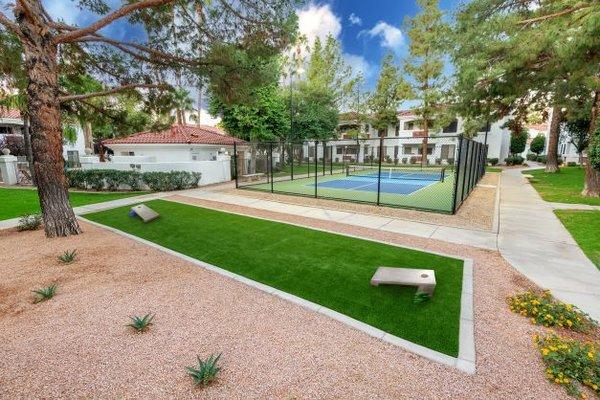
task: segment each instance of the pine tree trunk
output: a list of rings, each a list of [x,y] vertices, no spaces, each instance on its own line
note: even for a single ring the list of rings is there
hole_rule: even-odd
[[[589,159],[585,164],[585,182],[584,189],[582,193],[583,196],[596,197],[600,197],[600,171],[594,169],[590,164]],[[600,92],[596,92],[591,115],[589,131],[590,141],[599,139],[595,138],[596,133],[596,126],[598,123],[598,115],[600,111]]]
[[[44,26],[38,22],[44,20],[41,4],[37,1],[28,2],[27,12],[18,6],[16,13],[16,20],[24,37],[23,50],[28,80],[27,92],[29,108],[34,167],[45,231],[47,237],[65,236],[82,233],[69,201],[67,181],[64,171],[64,162],[62,154],[62,137],[60,108],[58,96],[58,79],[57,46],[53,42],[52,36]]]
[[[558,164],[558,143],[560,127],[561,115],[562,113],[560,107],[554,106],[552,110],[552,114],[550,126],[548,147],[546,169],[545,167],[545,172],[552,173],[559,171]]]
[[[87,121],[83,124],[84,139],[85,145],[84,145],[86,149],[88,148],[93,150],[94,147],[93,142],[93,135],[92,126],[91,122]]]
[[[421,150],[422,154],[421,163],[422,168],[426,167],[428,163],[427,161],[428,147],[429,125],[428,120],[424,120],[424,135],[425,135],[422,142],[422,146]]]

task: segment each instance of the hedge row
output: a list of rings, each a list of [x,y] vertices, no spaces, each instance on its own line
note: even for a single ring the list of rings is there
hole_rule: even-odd
[[[126,186],[135,191],[141,190],[146,186],[153,191],[167,191],[187,189],[197,187],[199,181],[202,173],[181,171],[161,172],[147,172],[141,173],[137,171],[125,171],[105,169],[92,169],[84,170],[74,169],[66,172],[70,187],[82,189],[107,190],[114,191]]]

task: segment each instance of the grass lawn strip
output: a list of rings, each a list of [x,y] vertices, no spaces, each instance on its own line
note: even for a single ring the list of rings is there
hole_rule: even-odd
[[[0,220],[15,218],[22,216],[24,214],[32,214],[40,212],[39,200],[38,195],[36,190],[28,189],[14,189],[0,188]],[[74,207],[110,201],[145,194],[148,192],[103,193],[101,192],[70,192],[69,196],[71,204]]]
[[[600,205],[600,198],[586,197],[580,195],[584,187],[585,172],[583,168],[579,167],[561,167],[558,173],[546,173],[543,169],[535,170],[526,170],[522,173],[532,175],[534,178],[530,180],[531,184],[545,201],[550,202],[577,204]]]
[[[564,210],[555,210],[555,213],[583,251],[592,262],[600,269],[600,211]]]
[[[126,232],[189,256],[313,302],[410,341],[454,357],[458,355],[458,342],[463,261],[442,256],[394,246],[286,224],[159,200],[145,203],[161,214],[160,218],[149,224],[128,216],[128,206],[86,215],[88,219]],[[433,269],[436,273],[437,285],[434,299],[423,304],[413,304],[415,287],[385,286],[375,287],[370,285],[370,278],[378,266],[396,266]]]

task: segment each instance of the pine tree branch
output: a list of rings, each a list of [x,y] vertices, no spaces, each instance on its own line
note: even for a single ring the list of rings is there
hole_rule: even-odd
[[[71,42],[81,37],[94,33],[104,27],[115,21],[136,11],[168,4],[173,2],[176,0],[143,0],[136,3],[127,5],[107,15],[89,26],[66,33],[61,34],[55,37],[55,43]]]
[[[541,16],[517,22],[520,25],[525,25],[546,20],[555,18],[575,12],[584,9],[591,7],[589,4],[585,5],[580,3],[580,5],[573,7],[568,8],[559,12],[554,13]]]
[[[8,19],[1,11],[0,14],[0,24],[4,26],[8,29],[12,31],[14,33],[19,36],[21,36],[21,33],[19,28],[17,24]]]
[[[139,88],[154,88],[166,90],[172,86],[164,84],[128,84],[99,92],[89,93],[85,94],[71,95],[60,96],[58,101],[62,102],[82,100],[90,98],[97,97],[107,96],[118,93],[124,91]]]

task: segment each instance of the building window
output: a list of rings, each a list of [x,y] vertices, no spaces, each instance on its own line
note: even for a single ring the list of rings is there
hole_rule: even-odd
[[[133,151],[123,151],[122,153],[121,151],[121,156],[133,156],[135,155]]]
[[[415,125],[414,121],[406,121],[408,122],[404,122],[404,130],[413,130],[415,126]]]
[[[443,128],[443,133],[456,133],[458,129],[458,121],[459,120],[455,119],[447,126]]]

